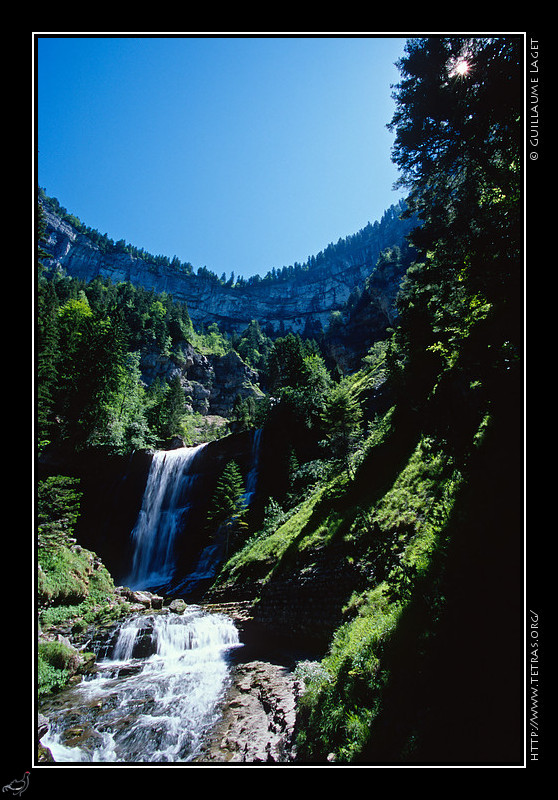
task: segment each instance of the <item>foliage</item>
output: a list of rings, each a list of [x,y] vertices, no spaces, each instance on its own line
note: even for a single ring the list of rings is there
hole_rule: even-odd
[[[181,426],[182,436],[186,445],[192,446],[206,442],[213,441],[227,435],[229,431],[228,422],[225,418],[216,416],[205,416],[198,412],[193,412],[187,411],[182,420]]]
[[[353,462],[353,481],[344,480],[333,464],[319,479],[312,494],[295,508],[269,504],[264,525],[225,566],[220,577],[222,584],[255,580],[265,583],[296,565],[299,570],[309,564],[320,546],[345,541],[348,557],[363,577],[345,609],[346,620],[335,632],[327,655],[319,662],[300,669],[308,686],[300,701],[299,758],[307,762],[357,763],[370,751],[405,759],[414,748],[432,698],[422,693],[429,684],[428,660],[446,611],[448,540],[458,510],[463,514],[467,485],[474,475],[475,453],[485,449],[496,414],[509,418],[511,397],[506,392],[521,357],[517,323],[521,317],[518,291],[520,228],[518,135],[520,131],[519,52],[515,37],[485,40],[435,37],[408,42],[393,125],[396,132],[395,158],[410,189],[409,211],[420,215],[421,225],[411,236],[417,260],[408,268],[397,302],[398,311],[389,340],[371,346],[360,372],[326,388],[319,431],[333,438],[358,429],[359,407],[376,382],[387,379],[396,404],[382,417],[363,416],[369,436],[360,442],[361,455],[355,460],[355,442],[344,442]],[[304,356],[295,336],[279,344],[269,360],[269,383],[282,400],[302,384]],[[461,79],[451,72],[457,58],[467,56],[470,69]],[[482,560],[482,545],[468,561]],[[290,502],[300,502],[301,493],[291,493]],[[417,696],[405,685],[417,683]],[[313,465],[305,467],[310,482]]]
[[[205,355],[224,355],[231,350],[231,342],[219,329],[217,323],[211,323],[206,328],[199,331],[192,330],[188,337],[191,342],[199,351]]]
[[[289,548],[299,535],[301,530],[311,517],[322,491],[320,488],[310,494],[292,513],[285,515],[275,507],[270,508],[270,516],[267,528],[247,540],[242,548],[236,551],[223,566],[216,582],[217,586],[225,587],[231,584],[241,584],[255,576],[263,582],[269,579],[273,571],[279,564]],[[273,514],[276,514],[277,528],[273,523]]]
[[[437,36],[408,40],[395,97],[396,109],[390,128],[395,132],[394,160],[409,191],[406,215],[421,220],[410,237],[412,248],[382,253],[378,270],[407,269],[397,300],[397,314],[383,308],[390,328],[384,341],[368,343],[360,371],[334,381],[316,343],[291,333],[272,339],[254,320],[242,335],[223,336],[214,325],[196,335],[171,299],[99,282],[83,289],[65,279],[39,283],[39,365],[44,378],[38,427],[42,442],[59,433],[77,446],[102,441],[122,448],[185,429],[185,414],[178,384],[156,383],[143,393],[129,354],[150,346],[174,353],[185,335],[212,353],[233,347],[257,370],[270,397],[261,407],[284,423],[286,434],[297,429],[329,443],[323,459],[291,462],[289,490],[267,502],[261,527],[234,547],[215,584],[216,589],[261,587],[296,570],[312,572],[324,560],[352,569],[354,589],[322,660],[298,665],[307,687],[300,701],[298,758],[309,763],[359,763],[371,753],[405,761],[431,708],[435,648],[452,607],[445,594],[460,580],[452,602],[466,619],[466,607],[482,589],[468,574],[481,575],[485,553],[511,549],[506,525],[503,546],[490,518],[476,537],[488,505],[477,502],[468,518],[469,486],[485,483],[482,499],[490,502],[497,470],[475,473],[497,430],[506,442],[518,432],[513,427],[521,352],[520,165],[521,145],[521,39],[511,36],[481,39]],[[47,532],[70,532],[77,512],[72,486],[59,484],[66,497],[44,499],[41,593],[51,603],[56,596],[77,603],[92,587],[75,553],[63,543],[47,544]],[[211,528],[237,532],[245,525],[244,485],[237,463],[228,463],[212,498],[208,520]],[[377,286],[371,276],[363,291],[352,296],[345,312],[349,316],[373,301]],[[255,412],[239,397],[233,414],[240,428],[257,424]],[[374,390],[385,381],[390,408],[383,414],[374,411]],[[86,369],[90,352],[106,358],[106,373]],[[512,471],[501,451],[487,464]],[[343,314],[334,314],[330,333],[342,334]],[[127,420],[143,418],[134,439]],[[460,542],[451,541],[456,525],[462,525]],[[499,489],[500,504],[506,507],[510,495]],[[239,281],[222,277],[232,292]],[[276,271],[268,280],[281,280],[284,273]]]
[[[39,203],[76,227],[78,231],[86,236],[103,252],[125,253],[133,257],[142,259],[150,270],[156,274],[168,269],[180,272],[190,280],[200,283],[225,286],[232,291],[249,287],[259,287],[293,280],[300,284],[311,282],[322,276],[327,276],[332,263],[336,263],[339,259],[353,256],[367,249],[378,249],[378,243],[387,240],[401,239],[408,228],[400,219],[402,204],[397,203],[386,210],[379,221],[369,223],[360,231],[336,242],[329,243],[325,249],[310,257],[303,264],[296,262],[292,265],[272,268],[263,277],[258,274],[246,279],[231,272],[228,279],[224,272],[220,277],[205,266],[199,267],[196,271],[190,262],[181,262],[177,255],[171,259],[162,255],[154,255],[123,240],[115,242],[106,233],[102,234],[97,230],[87,226],[80,220],[65,209],[56,198],[48,197],[44,189],[39,187]]]
[[[180,435],[182,431],[182,422],[186,409],[186,404],[184,392],[180,379],[178,375],[171,379],[166,389],[159,411],[157,425],[159,426],[157,431],[161,439],[168,439],[175,435]]]
[[[69,676],[75,668],[75,651],[60,642],[54,641],[39,642],[38,650],[37,671],[37,687],[39,697],[62,687],[66,684]]]
[[[305,340],[299,335],[290,333],[275,340],[268,357],[266,378],[268,390],[278,398],[284,410],[288,411],[294,420],[301,421],[309,428],[318,424],[332,381],[324,360],[316,343],[312,340]]]
[[[507,369],[512,358],[518,359],[522,344],[521,207],[521,179],[519,167],[522,148],[522,106],[521,39],[513,36],[487,39],[473,39],[455,36],[410,40],[399,66],[403,80],[397,85],[396,111],[389,127],[395,131],[394,160],[401,170],[400,183],[411,190],[407,202],[411,213],[416,213],[423,222],[410,238],[422,256],[407,274],[398,303],[399,318],[393,343],[400,366],[405,363],[405,388],[412,396],[445,368],[460,363],[464,369]],[[456,62],[466,64],[461,75],[455,71]]]
[[[257,415],[256,402],[252,396],[243,399],[239,392],[234,401],[231,419],[235,423],[235,430],[246,430],[256,426],[256,419]]]
[[[435,641],[445,599],[442,590],[448,535],[455,506],[470,478],[475,449],[484,447],[490,413],[512,399],[504,392],[520,356],[520,188],[518,167],[521,148],[521,47],[517,38],[476,39],[433,37],[409,41],[399,67],[403,78],[397,87],[396,110],[391,126],[396,133],[394,160],[402,171],[401,184],[409,187],[408,213],[417,213],[422,223],[411,236],[418,258],[406,273],[398,299],[398,316],[382,362],[397,401],[388,438],[377,429],[356,475],[360,503],[348,536],[360,553],[369,588],[355,594],[346,611],[351,618],[336,631],[319,675],[309,680],[309,692],[303,696],[299,756],[311,762],[331,758],[341,763],[358,763],[365,753],[405,759],[415,746],[423,720],[410,722],[417,707],[420,715],[432,700],[417,687],[427,687],[429,641]],[[401,436],[419,426],[425,431],[378,498],[366,497],[364,479],[379,453],[385,458]],[[460,59],[466,60],[461,76],[453,70]],[[414,697],[404,684],[417,685]],[[366,366],[380,363],[375,355]]]
[[[334,457],[341,461],[349,473],[351,472],[351,453],[360,434],[363,412],[358,399],[352,391],[350,380],[344,379],[335,385],[327,397],[324,406],[322,417],[326,432],[326,441]]]
[[[39,538],[38,537],[39,547],[58,542],[66,544],[72,534],[80,512],[81,493],[78,489],[79,485],[79,479],[63,476],[51,476],[39,482],[37,490],[37,515]]]
[[[383,689],[389,675],[383,657],[399,635],[399,619],[418,587],[428,585],[428,572],[443,543],[443,534],[459,485],[442,451],[431,442],[421,441],[392,487],[375,505],[368,507],[363,503],[355,514],[348,536],[362,554],[363,568],[367,564],[371,581],[363,592],[354,596],[346,611],[350,619],[336,630],[328,652],[320,664],[321,669],[308,678],[308,691],[303,694],[301,704],[302,723],[299,744],[302,759],[321,761],[331,752],[339,763],[354,763],[369,739],[371,729],[381,708]],[[432,595],[430,624],[435,625],[438,608]]]
[[[245,496],[245,489],[242,474],[236,462],[231,460],[226,465],[221,476],[218,481],[212,497],[207,516],[209,525],[214,532],[225,531],[226,553],[228,554],[231,544],[237,545],[236,540],[241,532],[247,528],[244,518],[247,511]]]
[[[258,320],[252,320],[243,333],[239,336],[233,335],[232,342],[235,349],[245,362],[256,369],[266,371],[269,354],[272,347],[272,341],[269,336],[263,333]]]
[[[116,452],[125,453],[134,451],[156,443],[155,432],[150,429],[147,418],[147,404],[145,387],[141,379],[140,364],[140,353],[126,353],[120,366],[116,389],[106,403],[105,410],[106,426],[98,435],[96,440],[99,444],[110,447]]]
[[[64,444],[76,450],[98,446],[120,454],[156,446],[172,435],[184,435],[184,425],[190,425],[184,392],[176,380],[157,381],[147,388],[141,374],[141,356],[157,352],[166,357],[173,357],[178,365],[183,359],[182,346],[196,338],[185,303],[174,303],[171,297],[125,283],[114,285],[98,278],[84,286],[79,280],[56,276],[40,276],[37,289],[37,356],[38,372],[37,433],[39,450],[50,444]],[[224,352],[230,346],[222,335],[213,329],[197,338],[206,352]]]
[[[37,582],[37,596],[40,607],[43,624],[52,623],[55,615],[60,619],[95,614],[94,609],[113,600],[114,583],[109,573],[94,553],[75,544],[73,533],[80,512],[81,494],[78,480],[65,476],[51,476],[38,483],[37,496],[38,545],[37,550],[38,571]],[[56,607],[60,610],[54,615],[48,611]]]

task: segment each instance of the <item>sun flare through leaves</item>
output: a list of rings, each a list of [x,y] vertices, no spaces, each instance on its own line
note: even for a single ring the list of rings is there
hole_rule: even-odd
[[[459,78],[466,78],[470,74],[471,68],[471,64],[467,59],[463,57],[457,58],[452,60],[449,65],[449,76]]]

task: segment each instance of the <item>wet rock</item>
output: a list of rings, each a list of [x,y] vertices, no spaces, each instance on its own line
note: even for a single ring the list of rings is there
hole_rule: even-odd
[[[142,590],[133,590],[127,587],[117,587],[116,592],[122,597],[132,604],[131,610],[151,609],[156,610],[162,609],[164,601],[163,597],[148,591]]]
[[[54,759],[51,752],[49,748],[46,747],[39,742],[38,746],[37,755],[37,759],[38,763],[54,763]]]
[[[49,729],[49,722],[47,718],[43,714],[39,713],[38,716],[38,738],[40,739],[46,735]]]
[[[285,667],[266,662],[254,661],[237,666],[232,684],[225,701],[222,718],[217,724],[197,761],[202,762],[287,763],[295,760],[294,736],[297,699],[301,693],[301,685]]]
[[[171,612],[181,614],[186,610],[187,606],[186,602],[182,599],[177,598],[170,603],[169,608]]]
[[[47,735],[50,728],[50,723],[46,716],[38,712],[37,723],[38,744],[37,747],[37,759],[38,763],[52,763],[54,760],[52,753],[48,747],[44,746],[40,740]]]

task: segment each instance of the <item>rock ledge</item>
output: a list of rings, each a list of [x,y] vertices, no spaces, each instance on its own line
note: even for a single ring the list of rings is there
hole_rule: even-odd
[[[215,727],[196,761],[200,763],[210,762],[275,763],[291,762],[295,760],[294,738],[297,700],[302,692],[302,685],[287,668],[264,661],[253,661],[236,666],[233,675],[233,681],[224,703],[222,717]]]

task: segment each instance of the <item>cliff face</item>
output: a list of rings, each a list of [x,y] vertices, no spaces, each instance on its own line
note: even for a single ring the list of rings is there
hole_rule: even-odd
[[[234,350],[222,355],[202,355],[188,342],[184,341],[180,346],[178,355],[163,356],[157,348],[142,354],[141,365],[142,378],[146,385],[151,385],[156,378],[169,382],[178,375],[185,394],[189,408],[204,415],[209,414],[230,417],[236,397],[260,399],[262,393],[258,386],[258,372],[246,364]]]
[[[226,330],[242,332],[251,320],[257,319],[263,328],[270,324],[275,331],[287,330],[300,333],[320,325],[326,330],[332,311],[342,308],[355,287],[361,287],[374,268],[381,250],[401,243],[412,224],[400,222],[394,214],[335,246],[330,245],[317,264],[304,271],[302,277],[258,281],[235,287],[226,286],[202,275],[186,274],[168,265],[157,265],[113,248],[104,252],[86,235],[45,206],[46,232],[44,247],[51,257],[42,260],[47,269],[62,269],[72,276],[88,281],[98,276],[109,278],[114,283],[125,281],[171,295],[177,300],[186,302],[193,324],[217,322]]]

